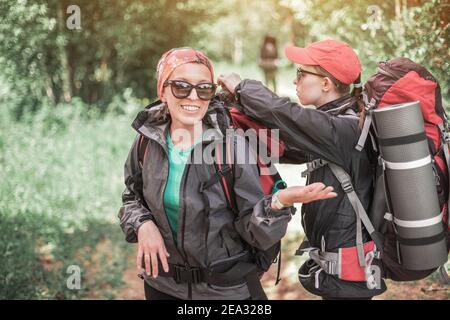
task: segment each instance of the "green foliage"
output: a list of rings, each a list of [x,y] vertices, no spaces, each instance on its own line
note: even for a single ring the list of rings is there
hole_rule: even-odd
[[[77,96],[89,104],[95,104],[104,111],[114,96],[130,88],[136,97],[154,96],[155,81],[154,76],[157,61],[162,53],[172,47],[188,45],[193,37],[192,33],[193,27],[200,22],[205,22],[212,17],[206,15],[207,6],[190,1],[180,2],[172,0],[123,0],[115,1],[113,5],[107,1],[93,1],[81,0],[76,3],[81,9],[81,30],[69,30],[66,26],[66,19],[70,16],[66,12],[67,7],[73,3],[67,0],[31,1],[0,0],[0,72],[4,77],[14,94],[9,97],[10,102],[15,102],[14,113],[18,119],[28,110],[36,110],[44,103],[57,104]]]
[[[341,0],[332,1],[324,0],[288,0],[248,1],[228,0],[220,3],[228,9],[211,25],[204,25],[197,28],[204,36],[199,42],[198,46],[204,49],[218,61],[232,61],[236,63],[256,63],[262,39],[266,31],[276,35],[279,43],[280,55],[285,59],[281,51],[284,46],[290,44],[304,46],[312,42],[328,38],[339,39],[348,43],[358,52],[363,65],[363,80],[374,74],[377,62],[400,56],[405,56],[428,68],[440,82],[445,100],[450,104],[450,79],[447,74],[450,67],[450,26],[448,16],[450,5],[446,0],[421,1],[417,0],[400,1],[368,0],[351,1]],[[244,56],[238,60],[239,52]]]
[[[304,45],[323,38],[336,38],[349,42],[359,54],[363,63],[365,79],[372,74],[378,61],[398,56],[406,56],[427,67],[440,80],[445,98],[450,99],[450,84],[447,76],[450,58],[449,40],[448,1],[442,0],[423,1],[419,0],[397,1],[370,0],[348,1],[307,0],[303,1],[285,0],[225,0],[220,2],[209,0],[184,1],[170,0],[118,0],[112,4],[106,1],[76,1],[81,11],[81,30],[70,30],[66,27],[67,7],[73,3],[68,0],[54,0],[20,1],[0,0],[0,77],[9,89],[8,94],[1,99],[7,99],[17,119],[29,110],[34,111],[44,105],[53,105],[79,97],[84,102],[104,111],[116,108],[125,91],[131,89],[132,95],[138,98],[153,98],[155,94],[155,67],[161,53],[172,47],[193,46],[206,51],[214,60],[245,64],[257,62],[261,41],[268,31],[278,38],[280,52],[286,44]],[[379,19],[373,8],[374,4],[379,10]]]
[[[296,43],[301,45],[326,38],[336,38],[348,42],[358,52],[364,68],[363,79],[366,79],[375,72],[376,62],[402,56],[407,57],[429,69],[441,84],[443,96],[448,105],[450,101],[450,79],[447,74],[450,67],[450,50],[449,46],[450,32],[450,25],[447,13],[450,9],[450,4],[445,0],[419,1],[402,1],[362,0],[355,2],[340,0],[336,1],[314,0],[302,1],[302,5],[292,0],[284,0],[296,13],[296,19],[301,19],[308,30],[309,37],[306,42],[301,38],[296,38]]]

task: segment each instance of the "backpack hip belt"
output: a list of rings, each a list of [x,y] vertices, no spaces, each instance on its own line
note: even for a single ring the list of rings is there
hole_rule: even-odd
[[[372,272],[371,268],[373,260],[381,258],[380,257],[379,253],[373,240],[364,244],[363,248],[364,252],[365,266],[361,267],[358,261],[358,247],[339,248],[337,252],[326,252],[318,248],[312,247],[299,249],[296,253],[296,255],[300,255],[306,252],[309,254],[310,259],[314,261],[319,268],[313,269],[314,273],[320,272],[324,272],[330,275],[336,276],[340,279],[345,281],[362,282],[366,282],[369,288],[373,288],[372,284],[374,280],[372,276]]]

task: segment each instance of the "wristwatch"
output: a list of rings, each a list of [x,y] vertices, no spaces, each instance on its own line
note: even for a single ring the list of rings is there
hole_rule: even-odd
[[[281,202],[278,197],[279,189],[274,195],[273,193],[272,200],[272,204],[276,209],[280,210],[290,206],[292,205],[286,205]]]

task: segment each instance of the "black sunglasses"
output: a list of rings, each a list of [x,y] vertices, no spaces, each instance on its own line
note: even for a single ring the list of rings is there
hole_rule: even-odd
[[[298,67],[297,70],[296,77],[297,75],[297,80],[300,80],[303,74],[308,74],[315,75],[321,77],[327,77],[327,76],[320,74],[308,71],[301,69],[301,67]]]
[[[194,85],[182,80],[169,80],[164,83],[164,87],[170,85],[172,94],[178,99],[183,99],[188,97],[191,93],[192,89],[196,88],[196,91],[198,98],[205,101],[210,100],[214,97],[217,85],[213,83],[201,83]]]

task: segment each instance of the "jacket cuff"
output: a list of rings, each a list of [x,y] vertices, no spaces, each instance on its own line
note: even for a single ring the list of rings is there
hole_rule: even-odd
[[[133,229],[137,237],[139,227],[143,224],[148,221],[153,221],[156,225],[156,221],[154,216],[150,213],[146,214],[145,214],[138,218],[136,221],[133,225]]]
[[[294,215],[296,211],[296,209],[294,206],[286,207],[282,209],[278,210],[279,209],[273,209],[271,205],[272,201],[272,196],[266,196],[264,202],[265,211],[268,218],[275,218],[283,216],[287,216]]]

